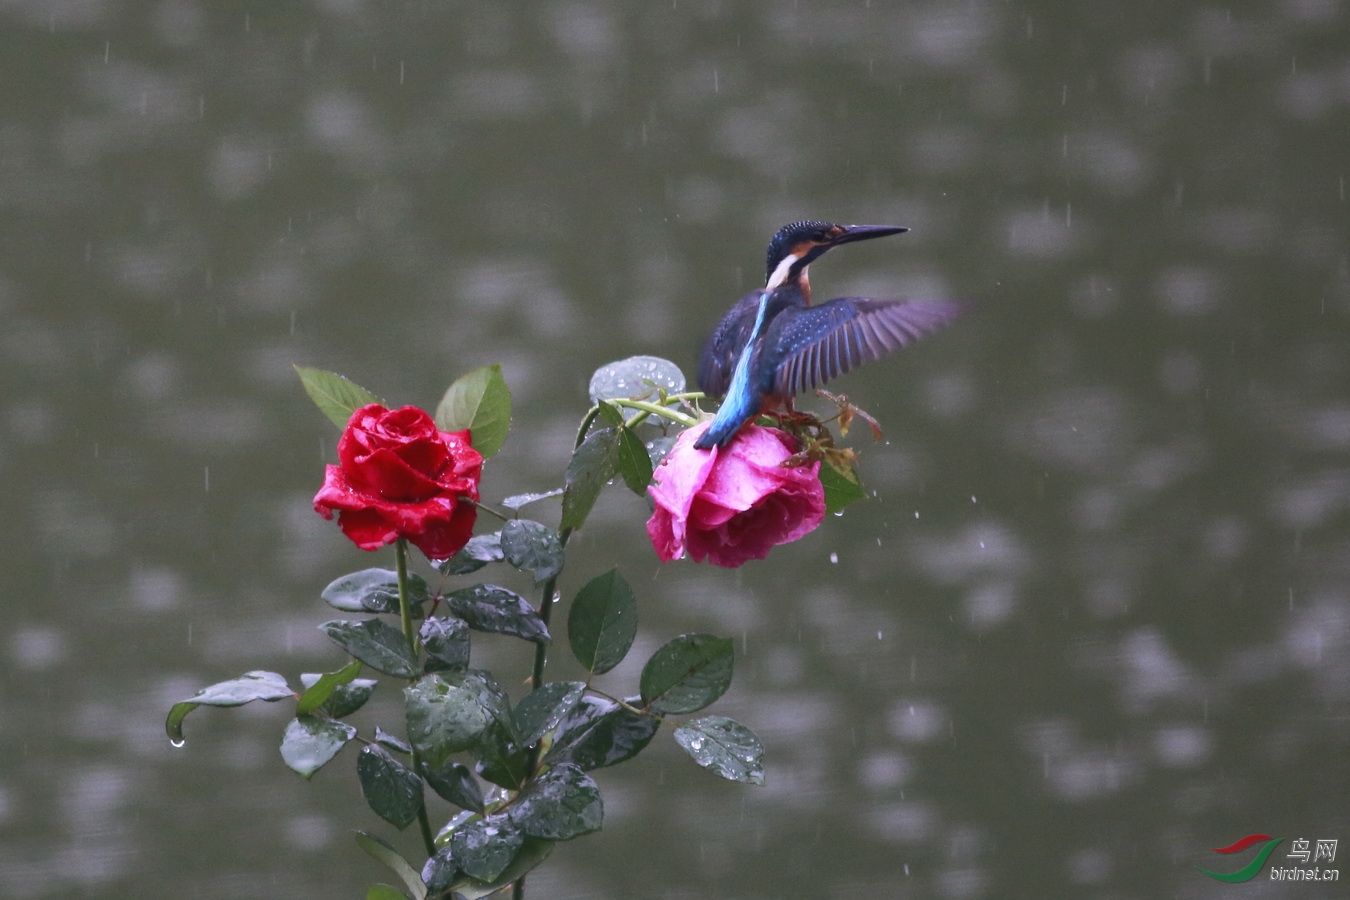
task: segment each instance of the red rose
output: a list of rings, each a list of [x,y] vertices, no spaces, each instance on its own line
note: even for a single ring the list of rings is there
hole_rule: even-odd
[[[744,427],[725,448],[695,449],[691,444],[708,427],[705,423],[681,432],[675,446],[655,472],[655,483],[648,488],[656,507],[646,526],[654,547],[663,562],[681,558],[686,551],[697,561],[707,560],[722,567],[737,567],[751,559],[764,559],[773,546],[794,541],[818,527],[825,514],[824,491],[818,477],[819,461],[798,467],[781,465],[795,450],[793,438],[780,430],[756,426]]]
[[[315,510],[330,520],[337,511],[341,530],[361,549],[374,550],[403,536],[433,560],[451,557],[469,541],[475,521],[482,456],[471,447],[469,431],[440,432],[427,412],[410,406],[391,411],[378,404],[371,404],[354,411],[338,443],[339,466],[327,465],[324,484],[314,499]]]

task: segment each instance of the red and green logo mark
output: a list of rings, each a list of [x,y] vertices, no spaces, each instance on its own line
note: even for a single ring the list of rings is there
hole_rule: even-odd
[[[1215,879],[1230,883],[1246,882],[1255,877],[1264,865],[1268,857],[1283,838],[1274,838],[1265,834],[1249,834],[1227,847],[1213,848],[1215,852],[1226,854],[1238,853],[1260,842],[1265,842],[1252,860],[1240,870],[1229,873],[1219,873],[1195,866],[1203,873]]]

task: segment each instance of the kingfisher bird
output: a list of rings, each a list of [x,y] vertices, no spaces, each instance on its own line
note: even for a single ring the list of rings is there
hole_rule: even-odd
[[[763,412],[791,408],[792,398],[801,391],[814,388],[856,366],[907,345],[953,320],[961,310],[961,304],[942,301],[912,301],[843,297],[812,306],[807,266],[835,246],[906,232],[901,226],[843,225],[811,220],[784,225],[773,237],[768,246],[765,287],[744,295],[718,324],[704,346],[697,369],[697,381],[705,395],[726,397],[706,431],[695,441],[695,448],[725,447],[744,424]]]

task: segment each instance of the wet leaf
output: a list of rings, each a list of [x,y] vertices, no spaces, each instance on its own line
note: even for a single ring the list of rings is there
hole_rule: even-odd
[[[568,840],[600,829],[603,817],[603,806],[598,785],[578,767],[569,763],[562,763],[554,766],[527,786],[510,809],[511,820],[527,835],[554,840]]]
[[[375,731],[375,741],[386,749],[408,755],[412,754],[412,748],[409,743],[389,733],[377,725]]]
[[[513,712],[513,720],[521,747],[531,746],[556,727],[583,695],[585,688],[584,683],[567,681],[549,683],[528,694],[517,703]]]
[[[625,421],[622,409],[607,403],[600,405],[599,420],[615,429],[618,445],[615,451],[614,462],[615,471],[624,479],[626,485],[637,495],[644,495],[652,479],[653,467],[645,445],[632,430],[624,427]]]
[[[500,890],[523,876],[537,866],[551,853],[555,842],[527,837],[509,866],[494,881],[486,882],[466,876],[458,877],[451,885],[456,897],[461,897],[465,900],[480,900]]]
[[[517,511],[527,505],[546,499],[561,495],[563,491],[562,487],[548,491],[513,495],[505,498],[499,503],[503,507],[513,511]]]
[[[423,647],[427,654],[423,670],[430,672],[466,669],[469,663],[471,646],[468,624],[460,618],[437,616],[424,620],[419,632]]]
[[[554,530],[540,523],[531,520],[515,519],[506,523],[500,532],[501,547],[507,562],[514,567],[532,572],[537,585],[562,572],[564,563],[564,551],[558,535]]]
[[[306,688],[299,698],[296,711],[297,715],[307,715],[327,703],[336,688],[351,683],[360,672],[362,664],[358,661],[353,661],[336,672],[323,674],[311,683],[306,683],[302,676]]]
[[[656,438],[646,444],[646,448],[653,470],[657,468],[674,447],[678,439],[677,435],[669,435]]]
[[[447,846],[441,848],[431,857],[426,862],[421,872],[421,878],[428,890],[438,896],[450,887],[458,871],[454,861],[451,848]]]
[[[410,678],[417,674],[416,663],[407,640],[400,630],[379,619],[358,620],[360,621],[334,620],[322,624],[318,627],[343,649],[356,659],[383,673],[397,677]]]
[[[509,429],[511,414],[511,395],[498,363],[471,371],[459,378],[448,388],[436,410],[434,418],[439,428],[444,431],[470,430],[472,446],[486,459],[494,455],[505,442]]]
[[[411,893],[414,900],[423,900],[426,895],[426,886],[416,870],[388,843],[375,836],[363,831],[357,831],[354,836],[359,847],[370,856],[398,876]]]
[[[618,431],[612,427],[593,429],[573,454],[566,469],[561,521],[561,529],[576,529],[581,527],[606,483],[615,475],[619,444]]]
[[[321,598],[331,606],[342,611],[364,613],[399,613],[398,585],[396,572],[379,568],[371,568],[343,576],[330,583],[321,594]],[[410,574],[408,579],[409,601],[417,607],[428,599],[428,588],[425,580],[415,574]]]
[[[358,729],[345,723],[310,715],[299,715],[288,724],[279,750],[288,767],[307,779],[336,755],[346,743],[356,736]]]
[[[570,713],[557,725],[557,737],[546,758],[549,763],[573,763],[585,771],[620,763],[636,755],[649,744],[660,725],[660,719],[651,715],[636,713],[609,700],[593,696],[584,696],[575,705]]]
[[[526,780],[529,758],[528,750],[514,743],[509,729],[497,721],[493,721],[480,737],[478,753],[479,757],[478,773],[487,781],[510,790],[519,790]]]
[[[475,630],[511,635],[539,643],[547,643],[550,639],[547,627],[529,602],[516,593],[495,585],[480,584],[451,593],[445,597],[446,604],[452,613],[463,619]]]
[[[859,500],[865,499],[865,494],[855,475],[851,478],[827,464],[822,464],[819,470],[819,479],[824,489],[826,512],[832,514]]]
[[[623,660],[634,640],[637,624],[637,607],[631,588],[616,568],[594,578],[579,591],[569,611],[568,620],[568,639],[575,657],[591,674],[602,674],[611,670]]]
[[[524,841],[524,834],[510,819],[507,814],[503,813],[467,822],[453,832],[449,845],[457,866],[466,874],[481,881],[490,882],[499,877],[516,856]]]
[[[308,395],[325,415],[340,428],[345,429],[354,411],[371,403],[383,403],[375,395],[338,374],[318,369],[294,366]]]
[[[256,700],[273,701],[295,696],[281,675],[272,672],[255,670],[236,678],[203,688],[191,698],[173,705],[166,720],[166,732],[172,741],[183,742],[182,723],[187,714],[200,706],[232,707],[242,705]]]
[[[709,716],[689,721],[676,728],[673,738],[697,764],[729,780],[756,785],[764,785],[764,775],[762,762],[763,746],[755,734],[746,726],[729,718],[718,716]]]
[[[403,829],[415,819],[423,804],[422,781],[418,775],[398,761],[380,746],[373,744],[364,747],[358,757],[357,771],[363,794],[369,805],[376,814],[399,829]]]
[[[633,399],[654,395],[657,388],[664,388],[669,395],[685,391],[686,379],[677,365],[663,358],[639,355],[611,363],[596,370],[590,381],[589,393],[592,404],[611,399]],[[636,414],[635,409],[628,414]]]
[[[640,691],[643,703],[659,714],[680,714],[694,712],[709,705],[725,693],[732,680],[734,651],[732,641],[705,634],[691,634],[678,637],[660,648],[647,662],[640,677]]]
[[[456,575],[469,574],[482,568],[489,563],[501,561],[505,558],[500,543],[500,532],[473,536],[463,548],[450,559],[440,564],[439,569],[444,575]]]
[[[489,714],[480,701],[480,688],[477,683],[469,686],[449,683],[438,675],[430,675],[405,689],[405,710],[409,741],[432,767],[440,767],[450,755],[473,747],[489,722]]]
[[[426,781],[439,796],[463,809],[482,813],[484,806],[483,795],[477,779],[466,765],[456,762],[447,762],[438,767],[434,767],[422,760],[422,774]]]
[[[653,478],[653,465],[646,446],[630,429],[624,428],[619,433],[619,446],[616,459],[616,468],[628,488],[639,496],[644,496]]]
[[[361,708],[370,699],[377,683],[374,679],[366,679],[356,678],[349,684],[336,686],[328,699],[320,708],[325,713],[333,718],[343,718]]]

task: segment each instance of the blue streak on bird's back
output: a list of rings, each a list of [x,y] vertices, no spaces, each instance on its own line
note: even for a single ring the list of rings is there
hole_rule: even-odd
[[[694,446],[699,449],[707,449],[715,445],[723,445],[739,428],[744,421],[757,413],[756,401],[750,388],[750,365],[757,341],[763,331],[766,312],[772,291],[761,291],[755,322],[749,338],[737,360],[725,399],[706,431],[699,437]]]

